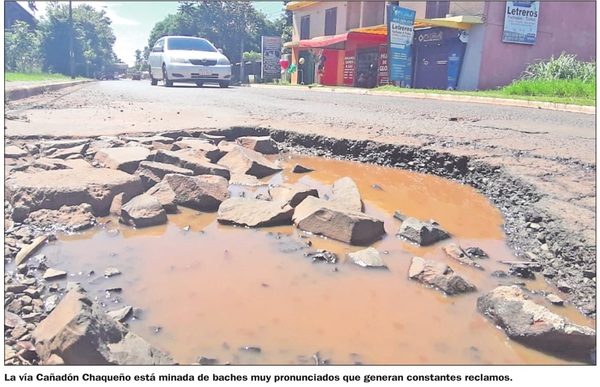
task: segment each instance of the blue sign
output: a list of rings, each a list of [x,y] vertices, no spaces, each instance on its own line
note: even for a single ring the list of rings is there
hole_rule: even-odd
[[[532,45],[536,43],[537,32],[539,13],[540,1],[507,1],[502,41],[506,43],[528,44]]]
[[[389,61],[389,75],[390,81],[397,81],[402,87],[410,87],[411,73],[411,49],[414,33],[413,29],[416,11],[393,5],[388,5],[388,22],[387,27],[388,31]]]

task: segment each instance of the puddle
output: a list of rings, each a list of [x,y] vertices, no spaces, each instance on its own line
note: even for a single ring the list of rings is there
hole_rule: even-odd
[[[137,230],[118,224],[116,218],[102,220],[110,222],[80,235],[63,236],[43,249],[51,267],[72,272],[68,280],[80,282],[89,293],[112,310],[129,304],[142,310],[140,318],[128,321],[130,328],[154,345],[171,353],[178,363],[196,363],[199,357],[216,358],[220,364],[314,364],[313,353],[335,364],[562,364],[567,362],[529,349],[509,340],[476,310],[477,297],[506,280],[490,277],[492,271],[509,269],[499,260],[517,260],[506,244],[501,229],[501,213],[472,188],[433,176],[346,161],[287,156],[281,164],[287,170],[264,181],[295,183],[317,188],[321,197],[329,193],[331,183],[343,176],[351,176],[358,186],[365,204],[365,212],[385,221],[386,237],[372,245],[381,252],[389,270],[369,270],[343,262],[345,253],[363,249],[315,236],[309,236],[291,226],[257,229],[218,225],[215,214],[207,214],[181,208],[181,214],[169,215],[168,225]],[[428,248],[417,247],[395,238],[400,223],[391,216],[395,210],[423,220],[434,219],[453,236],[452,241],[464,247],[479,246],[492,257],[480,262],[485,272],[451,262],[440,249],[444,242]],[[407,279],[408,268],[413,255],[449,263],[453,269],[479,288],[476,293],[451,298]],[[337,253],[342,260],[336,265],[311,262],[303,253],[324,248]],[[594,326],[573,307],[553,307],[543,304],[579,324]],[[250,197],[266,191],[267,187],[251,188],[231,187],[234,196],[243,192]],[[296,162],[316,170],[307,174],[294,174],[288,171]],[[556,292],[540,280],[527,281],[529,288]],[[107,267],[117,267],[122,274],[108,278],[102,276]],[[245,346],[260,347],[260,352],[239,350]],[[106,293],[109,288],[122,288],[121,292]],[[306,248],[307,239],[313,244]]]

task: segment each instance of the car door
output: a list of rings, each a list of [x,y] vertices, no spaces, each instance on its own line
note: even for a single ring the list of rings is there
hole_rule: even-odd
[[[149,61],[151,76],[158,79],[162,79],[162,58],[164,50],[165,39],[159,39],[155,44],[149,56]]]

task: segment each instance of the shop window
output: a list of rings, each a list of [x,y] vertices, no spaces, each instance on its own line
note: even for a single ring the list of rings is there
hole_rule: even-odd
[[[450,1],[426,1],[426,12],[425,16],[427,19],[436,18],[444,18],[449,13]]]
[[[337,7],[332,8],[328,9],[325,12],[325,36],[329,36],[334,35],[336,34],[337,14]]]
[[[305,16],[301,17],[300,32],[300,38],[301,40],[310,39],[310,15]]]

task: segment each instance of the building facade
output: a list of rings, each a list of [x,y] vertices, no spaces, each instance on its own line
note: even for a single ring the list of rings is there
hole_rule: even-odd
[[[565,53],[574,54],[581,60],[595,60],[595,1],[571,2],[487,2],[479,1],[461,2],[439,1],[413,2],[379,2],[368,1],[332,2],[303,1],[288,3],[287,8],[293,12],[293,40],[285,45],[292,50],[292,63],[297,63],[298,71],[292,75],[292,83],[307,84],[316,82],[326,85],[341,85],[359,87],[373,87],[387,83],[387,6],[391,4],[415,10],[414,36],[411,51],[411,76],[410,87],[436,89],[483,90],[504,86],[519,78],[529,64]],[[506,31],[512,27],[513,19],[517,19],[517,30],[530,28],[528,40],[514,42],[507,38]],[[513,5],[522,10],[512,11]],[[528,17],[521,17],[524,11]]]

